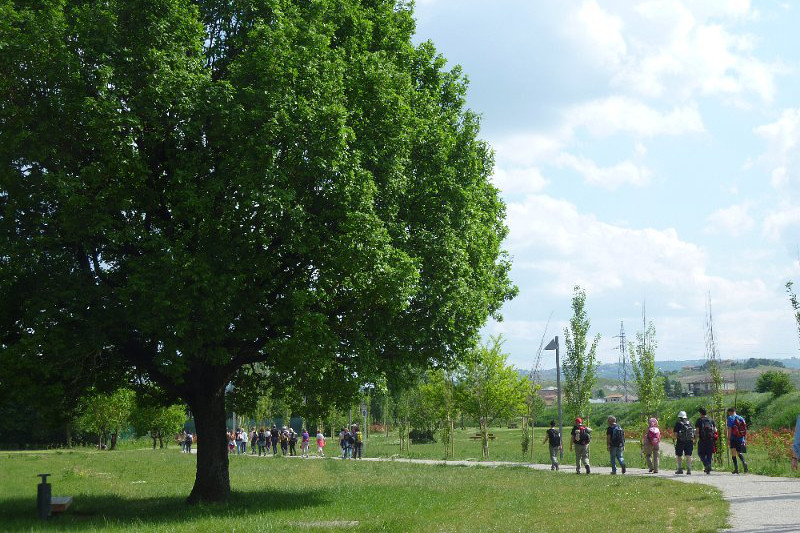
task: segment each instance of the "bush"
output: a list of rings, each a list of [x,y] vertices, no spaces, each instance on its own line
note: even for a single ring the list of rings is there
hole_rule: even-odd
[[[434,434],[433,430],[427,429],[419,429],[415,428],[410,431],[409,436],[413,444],[423,444],[435,442]]]
[[[770,391],[776,398],[792,392],[794,390],[794,386],[788,374],[782,373],[778,373],[778,375],[774,376],[770,387]]]

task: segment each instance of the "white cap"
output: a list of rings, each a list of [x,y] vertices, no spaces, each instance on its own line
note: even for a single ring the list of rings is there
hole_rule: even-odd
[[[684,419],[687,418],[686,412],[684,411],[680,411],[678,414],[678,418],[680,419]]]

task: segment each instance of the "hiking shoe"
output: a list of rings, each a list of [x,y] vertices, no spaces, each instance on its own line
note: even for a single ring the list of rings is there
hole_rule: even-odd
[[[622,472],[622,474],[625,474],[626,472],[626,466],[623,464],[621,468]]]
[[[587,475],[590,474],[590,467],[587,465],[586,464],[585,470]]]
[[[691,475],[691,470],[687,470],[686,473],[686,475]]]
[[[617,472],[615,471],[613,471],[609,474],[613,475],[617,475]]]
[[[648,471],[648,473],[653,473],[653,469],[651,468],[649,468]]]
[[[683,474],[683,470],[681,469],[680,469],[675,472],[676,475],[680,475]]]
[[[744,473],[748,473],[748,465],[745,463],[743,463],[743,469]]]
[[[737,469],[733,471],[732,474],[736,475],[740,474],[739,473],[738,469]]]

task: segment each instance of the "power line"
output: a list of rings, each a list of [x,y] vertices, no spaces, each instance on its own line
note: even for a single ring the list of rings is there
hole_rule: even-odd
[[[613,338],[619,338],[619,345],[618,349],[620,353],[619,358],[618,378],[620,376],[623,382],[624,402],[628,404],[628,359],[626,339],[623,320],[620,323],[620,334]]]

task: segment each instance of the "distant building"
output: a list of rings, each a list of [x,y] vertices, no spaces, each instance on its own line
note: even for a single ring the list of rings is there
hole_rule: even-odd
[[[558,392],[556,387],[547,387],[538,390],[538,394],[544,401],[547,406],[550,406],[557,402]]]
[[[621,394],[610,394],[605,397],[605,403],[625,403],[625,395]],[[627,399],[628,403],[638,401],[638,397],[632,394],[628,394]]]
[[[704,378],[697,381],[687,383],[686,386],[688,392],[692,395],[697,396],[707,395],[713,393],[714,384],[712,378]],[[724,393],[734,392],[736,390],[734,381],[723,378],[721,384],[721,391]]]

